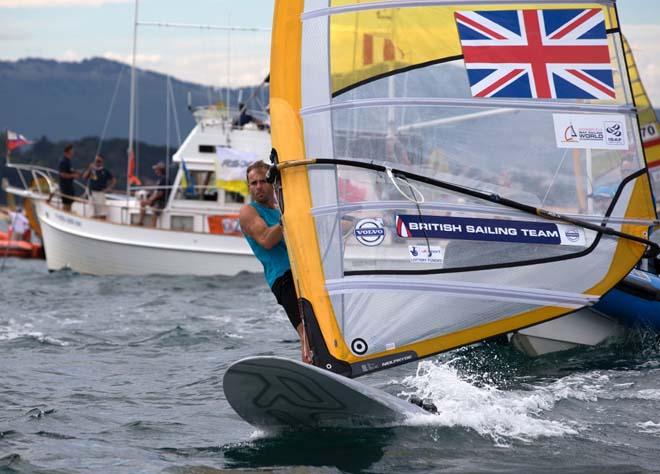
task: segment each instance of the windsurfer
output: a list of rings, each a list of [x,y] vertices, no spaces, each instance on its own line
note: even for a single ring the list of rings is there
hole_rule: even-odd
[[[297,331],[301,341],[302,357],[303,362],[311,363],[311,355],[305,335],[289,261],[288,252],[284,239],[280,212],[276,205],[273,186],[265,180],[269,166],[260,160],[247,167],[248,189],[252,199],[251,203],[243,206],[240,211],[240,222],[241,228],[252,250],[263,266],[266,279],[279,304],[284,308],[291,323]]]

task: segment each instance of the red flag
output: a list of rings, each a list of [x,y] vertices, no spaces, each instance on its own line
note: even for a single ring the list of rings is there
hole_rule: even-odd
[[[33,143],[22,135],[12,131],[7,130],[7,141],[6,145],[7,147],[7,151],[9,152],[22,146]]]
[[[136,166],[134,153],[132,149],[129,150],[128,174],[127,180],[130,185],[134,185],[138,186],[142,185],[141,181],[135,174],[135,168]]]

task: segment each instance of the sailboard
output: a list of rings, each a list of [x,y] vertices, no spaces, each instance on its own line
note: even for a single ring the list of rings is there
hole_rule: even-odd
[[[275,164],[272,171],[278,187],[287,244],[306,330],[317,366],[351,378],[405,363],[558,317],[594,303],[629,273],[647,249],[659,250],[647,237],[656,215],[615,2],[553,1],[528,2],[371,0],[276,0],[271,55],[271,117]],[[594,179],[606,163],[631,161],[633,168],[614,176],[614,191],[606,197],[594,193]]]
[[[629,43],[625,37],[623,37],[624,50],[634,97],[638,113],[644,151],[649,170],[654,195],[657,203],[660,198],[660,124],[658,121],[656,113],[650,101],[649,97],[643,84]]]
[[[263,356],[247,358],[230,365],[223,378],[224,391],[229,403],[240,416],[254,426],[265,429],[302,428],[352,428],[381,427],[403,422],[411,416],[429,413],[420,407],[375,388],[310,365],[284,358]]]

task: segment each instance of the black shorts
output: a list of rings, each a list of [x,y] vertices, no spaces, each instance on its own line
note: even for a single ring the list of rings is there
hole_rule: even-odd
[[[298,301],[291,271],[289,270],[275,280],[271,289],[276,298],[278,303],[284,308],[289,319],[294,328],[298,327],[302,321],[299,309]]]
[[[74,202],[73,198],[75,194],[75,190],[73,188],[61,187],[60,190],[61,196],[61,200],[62,204],[67,205],[71,204]]]

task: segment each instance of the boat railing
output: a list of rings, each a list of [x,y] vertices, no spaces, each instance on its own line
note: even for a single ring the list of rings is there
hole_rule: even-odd
[[[195,185],[188,188],[172,185],[165,186],[151,185],[131,186],[131,193],[127,195],[120,192],[112,193],[106,193],[106,199],[113,202],[112,206],[119,214],[119,222],[123,225],[138,225],[133,222],[131,216],[139,214],[141,206],[141,201],[146,200],[150,192],[158,190],[166,190],[170,193],[180,191],[193,191],[200,194],[205,190],[218,190],[215,185]],[[168,197],[168,202],[163,211],[173,214],[201,216],[201,226],[200,230],[186,231],[205,234],[214,233],[209,219],[217,216],[238,218],[238,209],[234,210],[227,208],[218,209],[210,208],[206,209],[198,208],[173,207],[172,202]],[[93,217],[93,208],[91,196],[87,198],[64,196],[82,205],[72,207],[72,213],[85,217]],[[49,203],[62,210],[61,200]],[[153,214],[154,209],[146,206],[146,215]],[[57,191],[52,195],[62,197],[62,194]],[[162,228],[160,219],[156,228]],[[187,200],[186,201],[194,204],[195,200]]]
[[[82,190],[79,196],[72,196],[61,193],[58,185],[59,171],[44,166],[28,164],[8,163],[8,167],[15,169],[25,192],[24,196],[40,197],[59,210],[65,211],[62,204],[62,198],[67,198],[78,205],[73,205],[69,212],[80,217],[94,217],[94,209],[91,194],[83,183],[74,180],[75,185]],[[112,202],[110,206],[118,210],[120,223],[131,225],[131,211],[139,211],[141,201],[147,198],[150,192],[157,190],[167,190],[169,194],[179,191],[200,195],[200,201],[204,201],[204,192],[210,190],[220,190],[216,185],[193,185],[184,187],[179,184],[166,186],[152,185],[135,186],[130,188],[131,194],[126,194],[120,191],[106,192],[106,200]],[[168,198],[168,202],[164,210],[169,212],[190,213],[203,218],[200,233],[212,233],[209,218],[220,215],[225,216],[234,215],[238,216],[238,212],[227,208],[219,209],[199,209],[173,208],[172,199]],[[147,213],[153,213],[153,210],[147,207]],[[193,203],[197,201],[192,199],[187,201]]]
[[[23,191],[29,191],[38,194],[46,194],[50,196],[59,194],[59,171],[54,169],[39,165],[30,164],[14,163],[9,162],[5,165],[9,168],[15,169],[23,187]],[[87,187],[81,182],[74,180],[74,186],[81,190],[82,196],[88,196]]]

